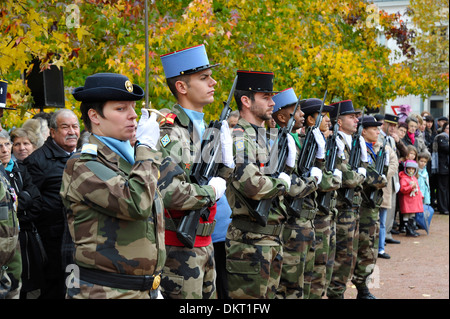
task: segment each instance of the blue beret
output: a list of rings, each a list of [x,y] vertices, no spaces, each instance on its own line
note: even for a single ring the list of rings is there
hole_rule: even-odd
[[[298,99],[293,89],[294,88],[289,88],[280,92],[272,97],[272,98],[275,103],[273,111],[273,113],[277,112],[280,109],[289,105],[297,103]]]
[[[206,51],[205,46],[203,44],[165,54],[160,56],[166,79],[182,75],[195,73],[205,69],[211,68],[220,65],[218,64],[210,65]]]

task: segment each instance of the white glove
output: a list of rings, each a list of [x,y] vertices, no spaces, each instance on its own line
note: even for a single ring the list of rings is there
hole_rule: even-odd
[[[319,128],[316,128],[312,130],[314,137],[318,147],[316,155],[316,158],[321,159],[323,159],[325,156],[325,148],[326,142],[324,137]]]
[[[292,168],[295,166],[296,152],[296,148],[295,141],[291,134],[289,134],[287,135],[288,145],[288,155],[286,161],[286,165]]]
[[[358,173],[364,176],[365,178],[366,176],[366,169],[362,167],[358,167],[357,172]]]
[[[342,178],[342,172],[338,169],[334,169],[333,174],[333,175],[338,176],[341,180]]]
[[[233,156],[232,137],[229,128],[228,122],[225,119],[222,123],[220,135],[222,151],[222,163],[226,166],[230,168],[234,168],[235,164],[234,163]]]
[[[159,123],[156,121],[157,117],[157,113],[152,113],[149,118],[149,111],[143,107],[141,117],[138,123],[136,134],[136,138],[140,143],[145,144],[149,146],[154,149],[156,146],[160,136],[160,132]]]
[[[214,177],[209,181],[208,185],[213,187],[215,191],[216,198],[216,202],[219,198],[221,198],[225,192],[226,188],[226,182],[223,178],[219,177]]]
[[[291,185],[291,180],[290,175],[289,177],[286,173],[282,172],[278,177],[278,178],[284,180],[288,185],[288,189],[287,189],[288,191]]]
[[[390,163],[389,156],[389,151],[387,148],[385,151],[386,158],[385,156],[385,166],[389,166],[389,161]]]
[[[364,162],[368,162],[367,146],[365,140],[361,135],[359,139],[361,151],[361,161]]]
[[[345,156],[344,151],[345,147],[344,143],[340,138],[336,138],[336,144],[338,148],[338,152],[337,154],[339,158],[344,159],[345,159]]]
[[[310,172],[310,176],[313,176],[317,178],[317,184],[321,184],[320,183],[322,179],[322,172],[319,168],[315,167],[312,167]]]

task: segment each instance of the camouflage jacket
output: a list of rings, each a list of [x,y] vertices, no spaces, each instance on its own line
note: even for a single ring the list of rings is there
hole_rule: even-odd
[[[160,141],[158,147],[162,154],[164,159],[161,166],[161,175],[158,183],[158,187],[162,195],[165,207],[167,211],[165,216],[174,219],[179,219],[192,210],[197,210],[205,206],[210,207],[210,218],[207,223],[213,222],[215,215],[215,192],[212,186],[205,185],[201,186],[191,181],[190,175],[192,166],[196,155],[199,151],[201,146],[201,139],[194,128],[193,123],[179,104],[173,106],[172,111],[161,124],[160,133]],[[220,164],[218,175],[226,180],[230,176],[233,169]],[[166,239],[166,243],[172,245],[180,245],[174,235],[173,231],[167,230]],[[210,236],[206,236],[210,238],[196,239],[196,245],[204,246],[211,241]],[[202,218],[199,223],[204,223]]]
[[[75,154],[69,159],[63,174],[60,194],[65,206],[69,209],[68,220],[69,230],[75,244],[75,262],[80,266],[97,269],[109,272],[133,275],[152,275],[161,272],[165,259],[163,204],[157,186],[161,154],[144,146],[136,147],[135,163],[133,166],[114,152],[94,136],[89,136],[89,144],[84,145],[82,151]]]
[[[311,176],[307,177],[303,177],[298,170],[298,161],[300,157],[301,147],[296,141],[297,153],[296,163],[292,173],[291,184],[291,188],[286,197],[286,206],[290,205],[290,202],[295,198],[304,198],[303,203],[302,210],[306,210],[315,209],[317,206],[315,202],[316,196],[317,196],[316,192],[318,185],[316,178]],[[312,164],[316,167],[322,169],[323,163],[317,160]],[[303,146],[304,140],[304,136],[300,138],[300,140]]]
[[[337,208],[347,207],[344,200],[344,193],[346,188],[354,188],[355,190],[353,201],[353,207],[358,207],[361,203],[361,195],[362,185],[365,179],[365,177],[352,169],[348,162],[349,162],[351,150],[349,146],[342,136],[338,133],[337,138],[341,139],[345,146],[344,149],[344,154],[345,158],[341,161],[337,162],[337,167],[342,173],[342,188],[338,190]],[[366,163],[361,162],[360,167],[368,168]]]
[[[0,172],[0,268],[8,264],[12,259],[16,251],[18,242],[19,228],[19,223],[16,212],[14,200],[11,194],[11,187],[5,172],[3,165],[1,165]]]
[[[382,145],[378,140],[373,147],[373,153],[368,147],[368,164],[367,169],[366,178],[363,184],[362,197],[362,206],[367,206],[369,202],[370,194],[373,192],[378,192],[378,200],[375,204],[378,209],[381,204],[383,199],[383,189],[388,183],[386,176],[388,170],[388,166],[383,165],[383,171],[381,175],[375,169],[377,157],[377,153]]]
[[[259,201],[263,199],[274,199],[273,204],[268,216],[267,224],[278,224],[283,223],[286,218],[286,208],[283,202],[284,196],[288,187],[287,183],[281,179],[268,176],[269,169],[264,166],[268,161],[270,148],[269,143],[269,137],[266,133],[264,128],[259,128],[251,124],[241,117],[233,131],[233,149],[236,167],[230,180],[226,191],[226,195],[232,211],[231,218],[242,217],[255,221],[251,213],[251,209],[256,207]]]

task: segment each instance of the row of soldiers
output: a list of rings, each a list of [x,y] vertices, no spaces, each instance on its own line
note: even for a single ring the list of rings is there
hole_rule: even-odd
[[[203,117],[203,107],[214,102],[215,81],[211,72],[218,64],[210,64],[204,46],[200,45],[160,56],[167,83],[177,102],[159,122],[155,113],[144,108],[135,133],[134,127],[137,116],[134,110],[135,102],[143,98],[143,90],[124,76],[110,73],[99,73],[86,78],[85,85],[74,90],[73,95],[81,104],[82,118],[91,135],[87,144],[67,162],[60,194],[68,210],[67,220],[74,247],[74,261],[78,268],[69,276],[67,298],[217,298],[216,282],[226,282],[226,293],[219,298],[278,298],[282,299],[321,298],[343,298],[347,283],[350,279],[358,289],[358,298],[375,298],[369,292],[367,283],[376,263],[379,201],[374,204],[369,195],[386,187],[386,162],[381,172],[375,168],[381,145],[377,142],[380,124],[370,115],[360,119],[350,100],[328,105],[316,98],[300,100],[292,88],[278,92],[273,89],[274,72],[238,70],[232,92],[241,117],[231,132],[225,119],[220,124],[220,149],[217,174],[205,183],[194,182],[191,173],[207,130]],[[224,212],[217,209],[217,202],[224,198],[232,211],[225,242],[226,263],[215,263],[211,237],[218,215]],[[267,173],[268,160],[278,137],[265,130],[264,123],[273,117],[280,131],[294,122],[287,137],[286,164],[282,171]],[[208,211],[197,220],[192,248],[186,245],[178,231],[186,216],[203,208]],[[306,173],[298,168],[299,157],[310,143],[314,145],[313,163]],[[327,142],[330,138],[330,118],[335,120],[335,165],[330,170]],[[258,222],[254,209],[267,199],[271,203],[264,223]],[[319,210],[320,199],[329,194],[330,203]],[[355,152],[351,150],[358,150],[356,167],[349,164]],[[309,134],[309,140],[297,133],[303,126]],[[301,208],[295,211],[290,208],[295,200],[300,200]],[[218,268],[225,269],[225,278],[217,278]],[[133,149],[128,141],[135,134],[137,141]]]

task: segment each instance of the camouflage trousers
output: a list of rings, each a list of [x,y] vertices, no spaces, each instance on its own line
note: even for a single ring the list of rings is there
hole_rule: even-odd
[[[22,260],[20,247],[20,243],[17,242],[16,250],[13,256],[7,265],[1,266],[0,271],[0,299],[19,299],[22,282],[21,278],[22,272]]]
[[[280,241],[279,236],[263,235],[246,231],[241,231],[230,223],[225,243],[227,279],[228,283],[229,297],[233,299],[274,299],[279,285],[283,259],[283,248]]]
[[[333,218],[333,213],[325,214],[319,211],[314,220],[315,239],[314,246],[314,250],[310,253],[311,257],[307,261],[305,274],[304,295],[304,299],[321,299],[325,291],[327,265],[330,253],[331,234],[332,235],[331,225]]]
[[[215,286],[216,276],[213,245],[211,242],[208,246],[202,247],[195,247],[191,249],[185,247],[171,246],[166,246],[167,258],[163,270],[161,284],[161,292],[165,299],[216,299],[216,290]]]
[[[73,272],[66,278],[66,284],[68,287],[66,293],[66,299],[151,299],[150,291],[129,290],[114,288],[109,287],[95,284],[76,278],[75,272]]]
[[[379,209],[374,207],[374,209],[361,206],[359,212],[360,219],[359,226],[359,235],[357,256],[356,263],[354,266],[353,276],[351,280],[353,284],[358,287],[362,286],[366,286],[370,275],[373,273],[378,254],[379,232],[380,228],[379,217]]]
[[[343,295],[346,289],[346,285],[352,274],[353,266],[356,261],[356,256],[358,241],[358,225],[359,221],[358,212],[358,207],[354,207],[347,209],[339,209],[336,221],[336,243],[334,264],[330,282],[327,291],[328,298],[343,298]]]
[[[313,221],[305,218],[295,218],[291,217],[285,225],[283,233],[283,261],[280,282],[276,296],[277,299],[303,299],[303,295],[305,272],[308,255],[313,250],[314,236],[315,236],[314,231]]]
[[[329,249],[329,253],[326,265],[326,269],[325,282],[324,290],[322,294],[325,295],[330,284],[333,272],[335,256],[336,248],[336,227],[337,209],[334,209],[330,223],[330,234]]]

